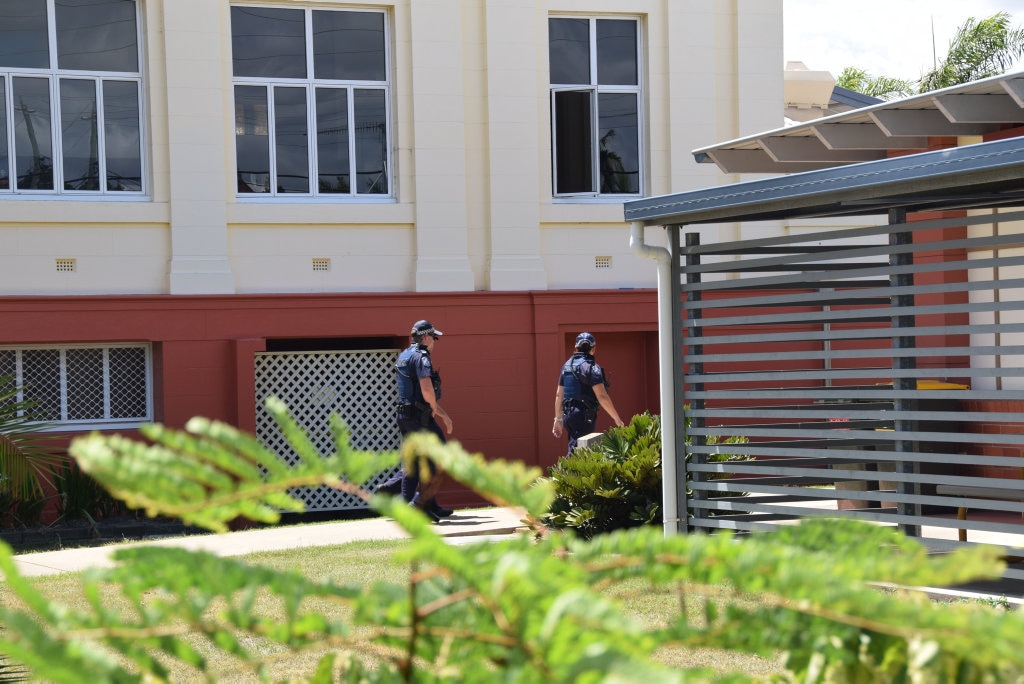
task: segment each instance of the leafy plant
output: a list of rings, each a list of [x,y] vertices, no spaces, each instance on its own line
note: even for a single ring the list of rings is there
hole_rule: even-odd
[[[628,425],[607,430],[598,442],[561,458],[549,471],[548,476],[554,487],[555,497],[545,522],[557,528],[569,528],[587,540],[597,534],[644,525],[661,525],[663,486],[660,417],[645,412],[634,416]],[[749,460],[748,456],[732,454],[713,454],[706,457],[711,461]],[[742,443],[746,438],[730,437],[722,443]],[[713,436],[708,441],[713,444],[717,438]],[[722,495],[711,491],[708,496]]]
[[[662,464],[660,420],[647,412],[633,416],[628,425],[608,429],[596,444],[576,449],[562,458],[549,469],[548,477],[556,495],[544,522],[559,528],[570,528],[585,539],[613,530],[661,523]]]
[[[60,517],[66,520],[89,519],[102,519],[125,512],[126,508],[122,503],[113,497],[94,479],[80,470],[74,463],[66,462],[55,478],[55,486],[58,498],[57,512]]]
[[[0,379],[0,494],[7,498],[6,515],[17,517],[16,509],[21,505],[43,499],[53,487],[53,473],[68,460],[64,452],[54,446],[54,437],[39,433],[46,427],[34,412],[34,402],[22,398],[22,388],[17,385],[13,376],[4,374]],[[22,510],[22,514],[29,511],[30,507]]]
[[[401,554],[413,569],[406,584],[379,582],[367,589],[321,581],[206,553],[157,546],[119,547],[112,556],[117,566],[89,571],[82,578],[93,609],[76,612],[45,598],[17,572],[8,548],[0,547],[0,567],[13,600],[0,603],[0,653],[29,667],[34,681],[167,681],[171,665],[190,668],[190,679],[216,679],[204,654],[214,650],[237,659],[236,676],[269,682],[282,651],[317,653],[308,670],[288,670],[289,681],[333,682],[619,682],[748,681],[744,672],[721,674],[661,667],[649,657],[660,646],[713,648],[783,657],[791,680],[808,682],[1011,681],[1024,676],[1024,617],[977,607],[933,605],[916,592],[877,590],[876,582],[900,586],[940,586],[999,575],[1003,568],[996,549],[977,546],[938,556],[894,530],[853,520],[816,520],[740,539],[729,533],[666,536],[651,526],[602,534],[589,541],[557,532],[458,546],[446,544],[422,513],[391,496],[368,495],[364,487],[372,475],[396,463],[399,455],[352,451],[341,423],[335,418],[336,451],[322,458],[277,400],[266,405],[301,460],[292,470],[251,437],[223,424],[193,418],[183,433],[152,425],[144,429],[149,445],[100,434],[76,440],[71,450],[83,469],[128,503],[220,531],[239,514],[270,524],[302,503],[285,495],[291,487],[330,485],[370,498],[370,505],[402,526],[412,538]],[[456,441],[443,446],[432,434],[407,437],[400,456],[427,455],[453,477],[499,505],[519,507],[526,523],[537,528],[553,497],[552,485],[534,468],[466,453]],[[684,602],[702,600],[705,619],[692,623],[683,609],[669,623],[650,626],[631,620],[603,589],[640,580]],[[725,592],[693,592],[694,587],[723,587]],[[104,600],[115,589],[124,599]]]

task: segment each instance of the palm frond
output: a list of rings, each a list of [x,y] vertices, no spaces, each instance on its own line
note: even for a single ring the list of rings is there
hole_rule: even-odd
[[[44,494],[44,487],[52,484],[54,470],[68,459],[55,444],[55,437],[41,432],[48,426],[40,421],[34,412],[34,402],[23,398],[23,389],[16,385],[14,376],[4,374],[0,379],[0,492],[8,493],[16,502],[38,498]]]

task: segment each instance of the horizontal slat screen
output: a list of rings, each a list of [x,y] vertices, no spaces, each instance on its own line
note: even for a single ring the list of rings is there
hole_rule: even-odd
[[[1024,212],[955,216],[905,222],[901,211],[892,211],[888,225],[790,234],[778,237],[701,246],[697,232],[674,236],[678,263],[684,413],[686,441],[685,467],[690,478],[689,529],[750,531],[809,516],[851,516],[899,527],[937,549],[979,539],[1024,552],[1024,265]]]

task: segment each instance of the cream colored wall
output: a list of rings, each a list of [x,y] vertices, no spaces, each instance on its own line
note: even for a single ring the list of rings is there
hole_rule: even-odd
[[[722,182],[714,165],[696,165],[689,151],[699,146],[780,125],[783,104],[781,0],[396,0],[391,3],[319,0],[317,6],[385,6],[391,11],[393,148],[396,200],[387,202],[238,201],[235,196],[229,5],[228,0],[146,0],[143,22],[150,201],[103,202],[3,200],[0,204],[0,291],[5,294],[134,292],[183,294],[273,292],[523,290],[533,289],[655,287],[655,265],[630,253],[621,202],[551,200],[547,22],[550,13],[613,14],[643,18],[647,194],[665,194]],[[78,271],[54,278],[53,259],[77,257]],[[313,259],[329,259],[329,270],[314,270]],[[274,6],[307,6],[303,1],[277,0]],[[647,231],[652,242],[662,239],[658,231]]]

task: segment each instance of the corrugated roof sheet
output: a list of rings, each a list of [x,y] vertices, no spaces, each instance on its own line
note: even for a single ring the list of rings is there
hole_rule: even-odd
[[[979,136],[1024,124],[1024,72],[1016,72],[888,102],[883,102],[842,113],[693,150],[697,162],[717,164],[725,173],[791,173],[884,159],[890,150],[916,150],[928,148],[928,136]]]
[[[1024,204],[1024,137],[1001,140],[751,181],[631,201],[623,206],[626,221],[640,221],[648,225],[675,225],[822,216],[885,214],[893,206],[915,211],[989,207]]]

